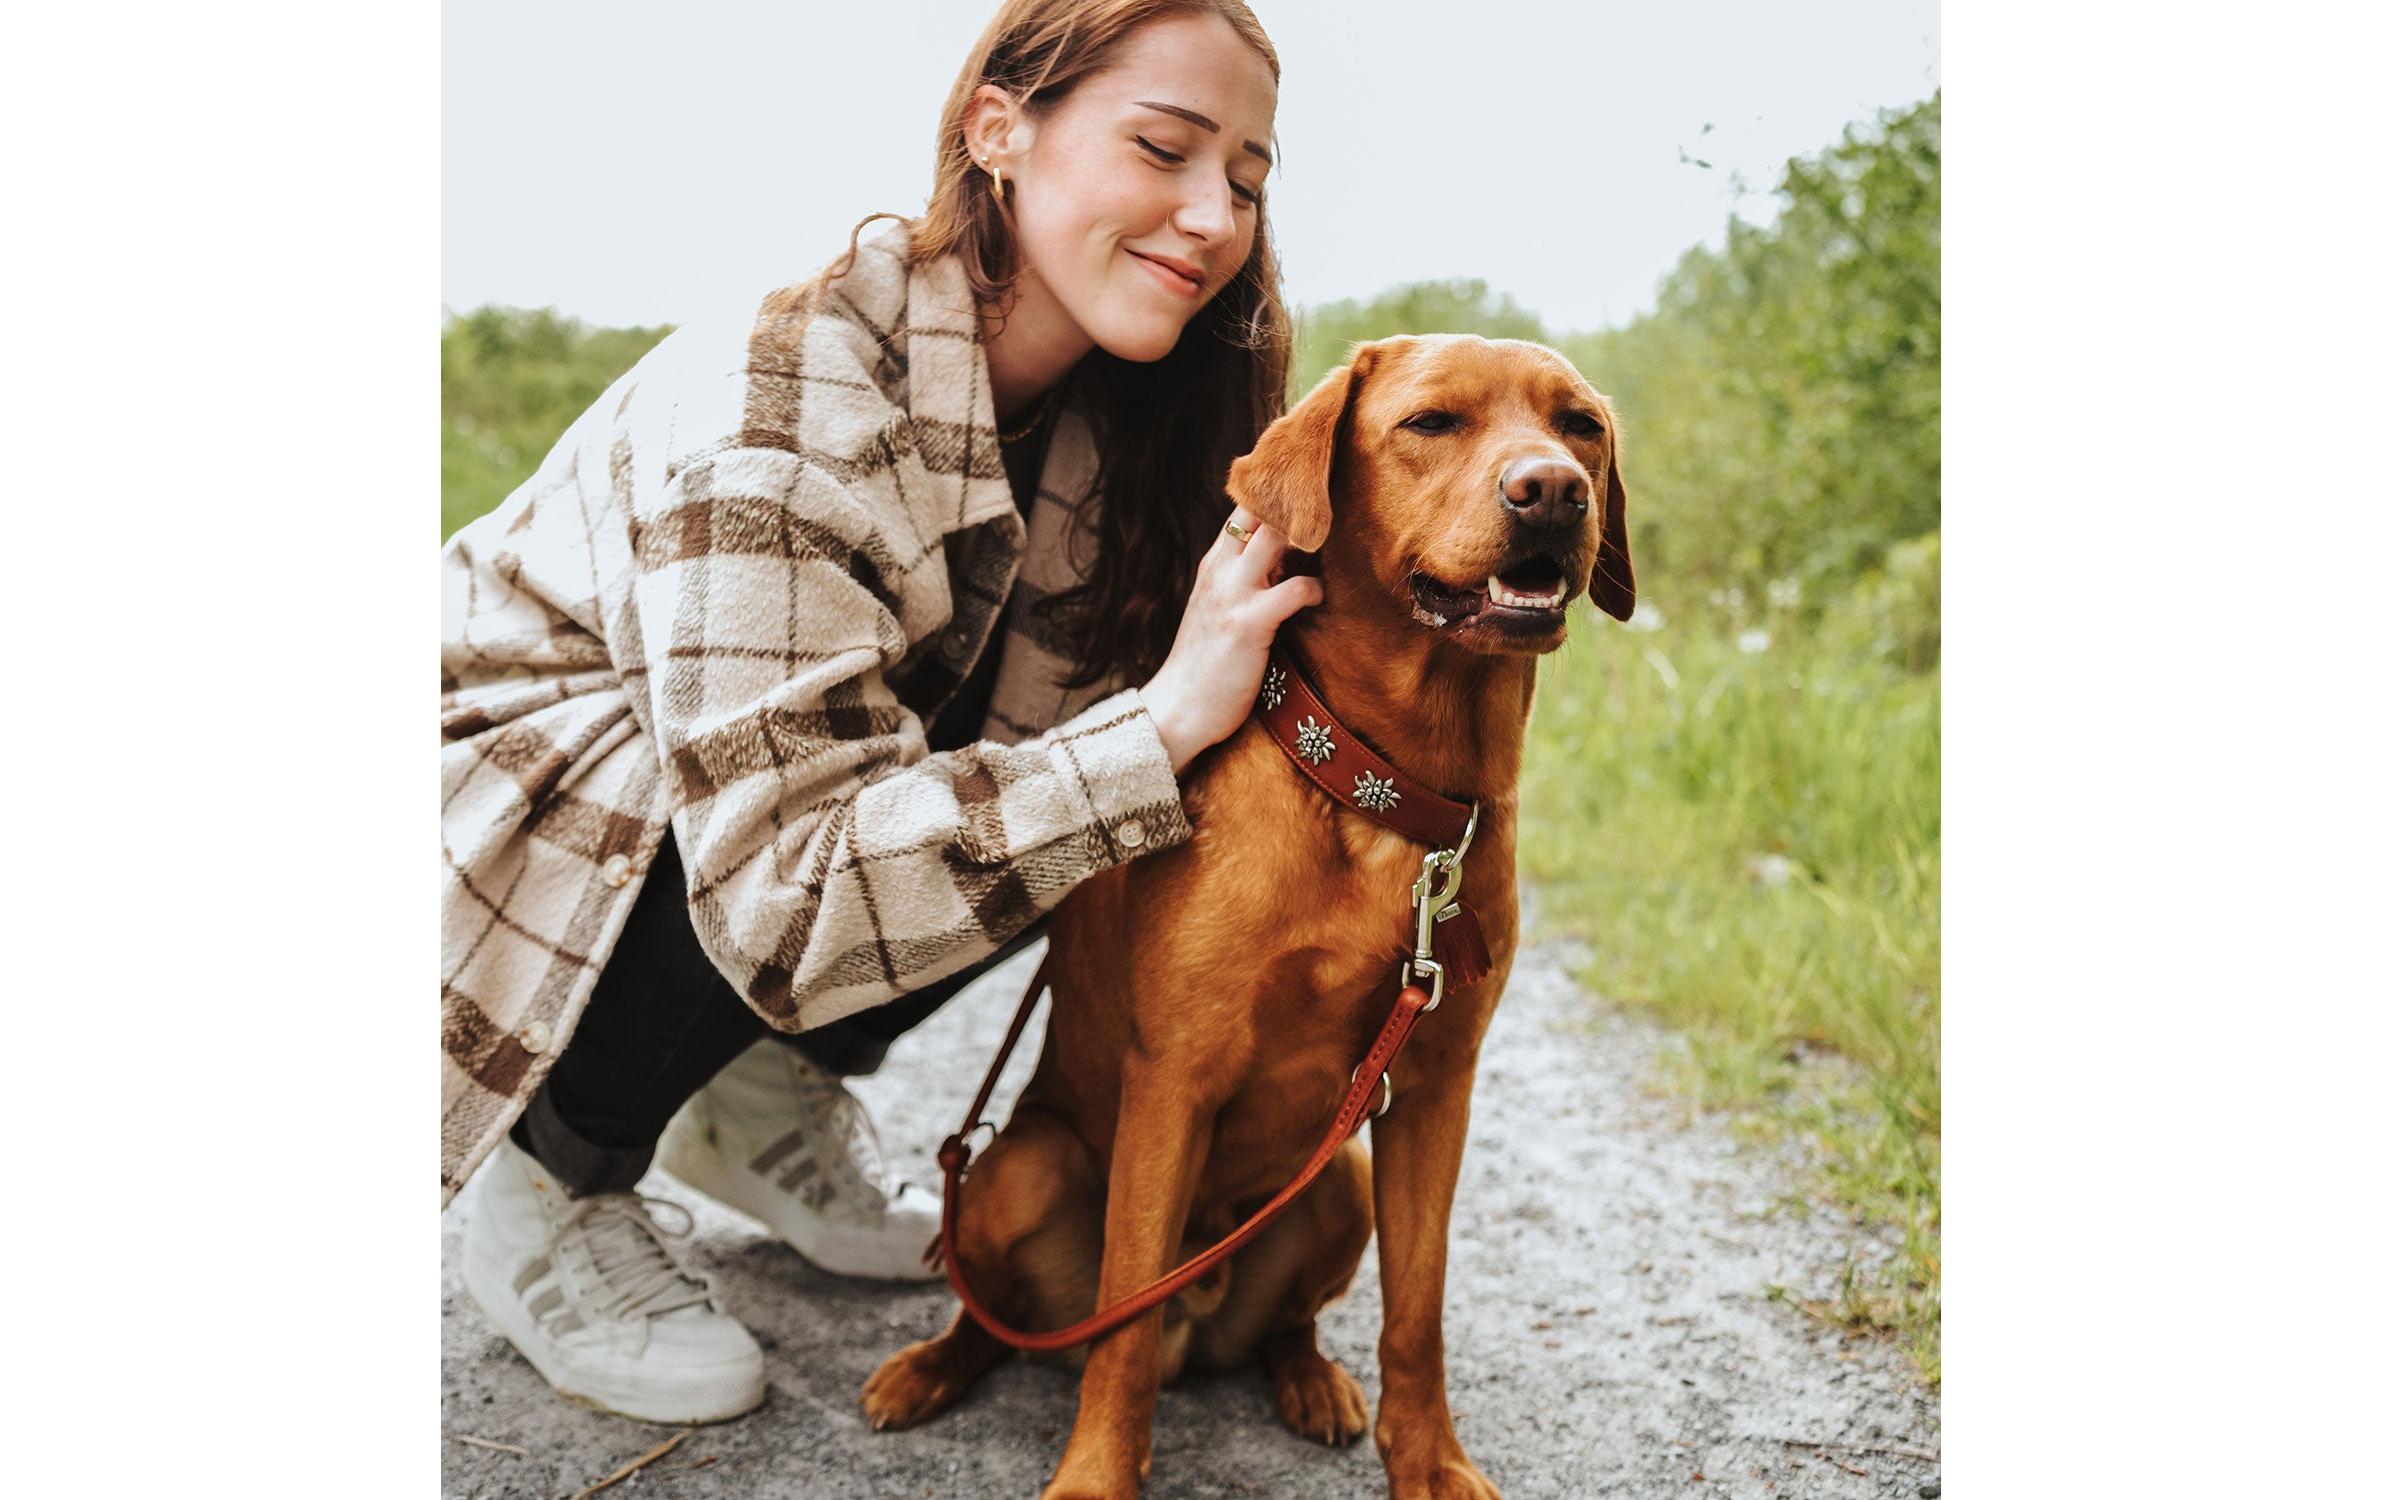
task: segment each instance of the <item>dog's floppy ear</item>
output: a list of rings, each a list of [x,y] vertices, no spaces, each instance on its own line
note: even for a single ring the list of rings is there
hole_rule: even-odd
[[[1291,548],[1312,553],[1322,546],[1332,523],[1331,475],[1337,442],[1345,414],[1353,407],[1360,382],[1374,360],[1373,345],[1359,346],[1348,363],[1333,370],[1290,410],[1268,426],[1251,452],[1233,461],[1225,487],[1229,497],[1283,534]]]
[[[1612,458],[1609,465],[1606,489],[1600,512],[1601,536],[1587,591],[1593,602],[1613,618],[1627,622],[1635,608],[1635,584],[1627,537],[1625,515],[1626,497],[1620,461],[1620,428],[1609,420]]]

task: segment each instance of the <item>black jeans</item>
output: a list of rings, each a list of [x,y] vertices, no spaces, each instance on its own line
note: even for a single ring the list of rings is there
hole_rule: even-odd
[[[661,1133],[680,1106],[720,1070],[759,1039],[775,1038],[827,1072],[846,1076],[871,1074],[881,1065],[893,1040],[920,1023],[985,972],[1048,933],[1047,913],[986,960],[894,1000],[799,1034],[779,1033],[751,1009],[712,964],[694,932],[687,907],[685,874],[671,834],[666,832],[644,884],[573,1034],[510,1132],[512,1141],[540,1162],[573,1197],[631,1190],[650,1167]]]

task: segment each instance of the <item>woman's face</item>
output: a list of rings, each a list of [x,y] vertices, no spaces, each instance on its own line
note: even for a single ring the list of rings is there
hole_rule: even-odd
[[[1150,23],[1124,42],[1112,64],[1080,82],[1046,114],[1019,116],[995,160],[1012,180],[1011,205],[1027,270],[1082,337],[1121,358],[1147,363],[1167,355],[1191,317],[1236,275],[1252,250],[1270,157],[1276,94],[1273,77],[1263,60],[1221,18],[1203,14]]]

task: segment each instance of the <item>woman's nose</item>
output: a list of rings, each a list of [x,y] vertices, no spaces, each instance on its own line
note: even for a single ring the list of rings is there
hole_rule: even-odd
[[[1188,235],[1217,240],[1229,238],[1233,229],[1233,192],[1230,180],[1220,174],[1212,180],[1200,178],[1178,209],[1175,218],[1177,228]]]

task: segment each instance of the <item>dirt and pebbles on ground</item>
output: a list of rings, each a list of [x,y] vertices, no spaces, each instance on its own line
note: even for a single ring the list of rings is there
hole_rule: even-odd
[[[1508,1497],[1903,1497],[1938,1491],[1938,1400],[1890,1345],[1828,1329],[1786,1299],[1825,1299],[1849,1256],[1883,1257],[1886,1245],[1822,1207],[1783,1212],[1798,1197],[1787,1166],[1712,1119],[1690,1117],[1654,1083],[1672,1036],[1601,1001],[1568,975],[1586,950],[1556,939],[1526,944],[1486,1046],[1452,1232],[1446,1313],[1448,1377],[1460,1438]],[[857,1404],[862,1382],[886,1353],[941,1329],[954,1303],[941,1284],[895,1287],[842,1281],[817,1272],[743,1216],[654,1173],[642,1190],[687,1204],[696,1219],[690,1252],[766,1348],[770,1389],[762,1407],[736,1422],[695,1429],[669,1453],[605,1492],[616,1497],[1032,1497],[1055,1465],[1073,1413],[1072,1376],[1017,1362],[990,1374],[957,1409],[908,1433],[872,1433]],[[458,1266],[469,1191],[445,1217],[442,1254],[442,1490],[452,1497],[569,1497],[668,1439],[673,1433],[559,1401],[462,1291]],[[1383,1496],[1387,1486],[1370,1442],[1328,1450],[1280,1427],[1260,1375],[1192,1376],[1160,1397],[1148,1499]],[[880,1075],[855,1081],[892,1151],[915,1179],[929,1179],[933,1149],[958,1119],[1040,953],[1040,945],[996,969],[903,1042]],[[1322,1318],[1322,1345],[1377,1396],[1378,1281],[1371,1250],[1350,1294]],[[1024,1080],[1020,1059],[999,1103]]]

